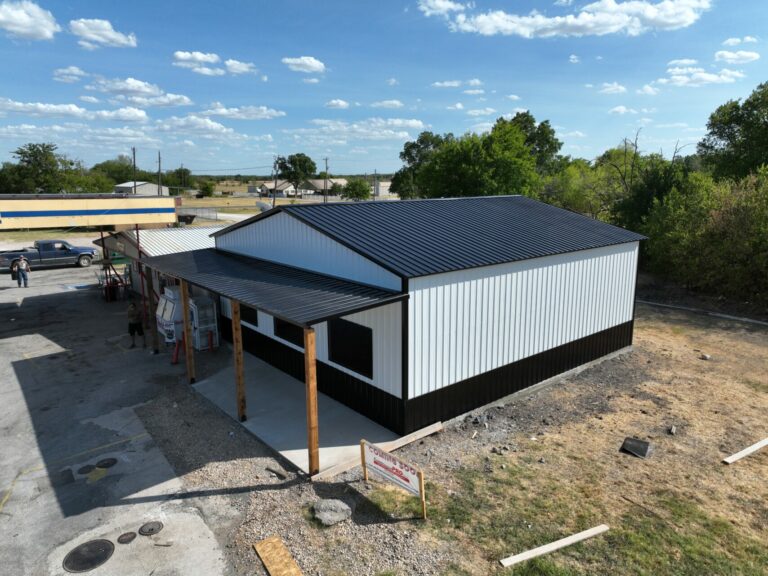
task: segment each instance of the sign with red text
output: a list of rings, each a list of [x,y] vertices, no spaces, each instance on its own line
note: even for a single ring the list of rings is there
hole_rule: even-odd
[[[363,459],[364,471],[374,473],[395,484],[415,495],[420,496],[422,492],[421,488],[420,471],[413,466],[403,461],[375,445],[364,440],[360,442]]]

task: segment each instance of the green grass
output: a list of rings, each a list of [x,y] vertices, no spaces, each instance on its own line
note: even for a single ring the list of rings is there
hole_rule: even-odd
[[[740,532],[727,521],[707,514],[697,502],[665,490],[650,494],[642,503],[647,509],[638,506],[611,524],[611,530],[604,535],[505,570],[498,565],[498,559],[539,546],[603,523],[610,514],[603,494],[595,492],[593,477],[600,472],[598,464],[592,464],[583,477],[567,483],[547,477],[535,466],[509,466],[504,470],[499,469],[500,458],[492,472],[466,469],[453,473],[460,486],[453,495],[432,484],[427,485],[429,522],[414,522],[418,528],[432,531],[438,538],[451,542],[457,549],[472,548],[501,574],[533,576],[584,576],[593,574],[686,576],[719,575],[757,576],[766,574],[768,563],[768,546]],[[400,518],[418,515],[418,500],[396,490],[377,488],[370,499],[385,513]],[[457,566],[453,574],[466,574]]]
[[[742,382],[749,387],[757,392],[764,393],[768,393],[768,383],[764,382],[756,381],[751,379],[747,379]]]
[[[92,235],[93,239],[99,238],[99,231],[86,228],[79,227],[72,229],[41,229],[19,230],[0,231],[0,240],[6,242],[26,242],[30,244],[35,240],[46,239],[64,239],[76,237],[88,237]],[[19,248],[24,247],[20,244]]]

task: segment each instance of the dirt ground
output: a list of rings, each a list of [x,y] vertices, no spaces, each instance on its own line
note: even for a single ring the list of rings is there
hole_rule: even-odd
[[[281,536],[307,575],[473,574],[756,574],[768,574],[768,449],[726,467],[720,460],[768,436],[768,328],[683,312],[638,305],[634,349],[539,392],[479,411],[447,425],[445,431],[400,450],[400,456],[421,467],[426,473],[430,520],[416,520],[416,501],[375,481],[365,485],[356,469],[325,483],[308,483],[222,414],[185,388],[173,389],[138,412],[189,491],[201,498],[235,498],[244,518],[228,535],[228,552],[239,573],[265,574],[251,544],[274,533]],[[603,523],[612,527],[608,534],[506,572],[499,566],[498,559]],[[352,520],[322,529],[311,517],[311,503],[326,497],[340,498],[353,507]],[[645,461],[619,452],[622,441],[630,435],[650,442],[654,450]]]

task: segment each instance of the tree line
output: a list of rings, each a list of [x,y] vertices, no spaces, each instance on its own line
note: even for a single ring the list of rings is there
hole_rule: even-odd
[[[768,306],[768,83],[760,84],[744,101],[730,101],[718,107],[709,117],[706,136],[697,144],[696,152],[683,157],[677,148],[669,159],[658,153],[644,153],[639,149],[636,136],[606,151],[592,161],[560,155],[561,145],[548,121],[537,122],[530,112],[519,113],[510,119],[499,118],[489,132],[482,134],[468,133],[460,136],[422,132],[414,141],[406,142],[400,154],[403,165],[392,178],[391,191],[403,198],[421,198],[521,194],[646,234],[649,239],[642,246],[642,264],[645,269],[694,289]]]

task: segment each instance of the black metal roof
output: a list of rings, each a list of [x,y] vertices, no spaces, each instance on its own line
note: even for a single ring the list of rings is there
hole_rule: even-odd
[[[403,277],[414,277],[523,260],[643,240],[644,236],[585,216],[522,196],[488,196],[484,197],[403,201],[286,205],[233,225],[214,234],[218,236],[281,211],[286,212],[391,271]]]
[[[293,323],[308,326],[333,318],[404,299],[407,295],[397,293],[319,274],[283,265],[212,249],[204,249],[141,259],[144,264],[167,275],[186,280],[191,283]]]

